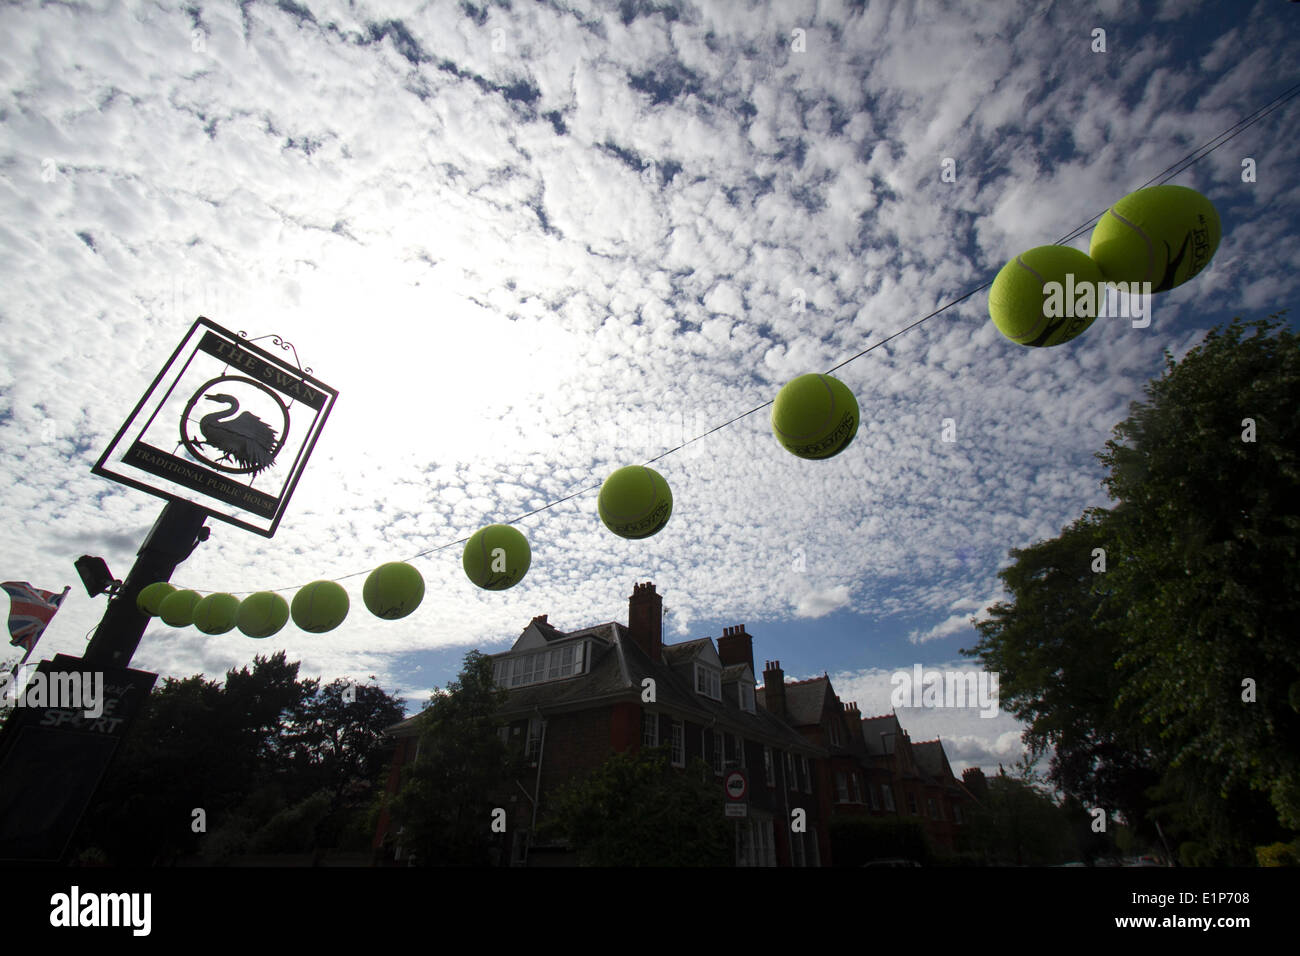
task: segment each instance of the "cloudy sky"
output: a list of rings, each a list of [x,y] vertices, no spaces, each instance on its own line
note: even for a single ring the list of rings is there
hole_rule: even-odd
[[[294,590],[313,579],[341,579],[353,598],[350,618],[333,633],[309,636],[291,625],[268,641],[151,626],[133,664],[166,675],[211,674],[284,648],[308,675],[374,677],[417,708],[471,650],[504,651],[536,613],[567,630],[626,617],[633,583],[653,580],[665,597],[667,638],[718,637],[723,626],[746,623],[759,661],[778,658],[793,679],[829,672],[839,693],[869,714],[889,711],[889,675],[899,668],[971,665],[957,653],[977,639],[969,621],[998,598],[1008,550],[1054,536],[1086,507],[1105,503],[1097,452],[1168,350],[1180,356],[1214,324],[1294,306],[1299,261],[1298,107],[1286,105],[1172,180],[1208,194],[1223,219],[1224,237],[1209,269],[1156,301],[1148,329],[1105,318],[1067,346],[1027,350],[992,328],[983,291],[837,371],[863,411],[857,440],[834,460],[807,463],[778,447],[763,408],[659,461],[676,503],[667,529],[643,542],[617,539],[597,519],[595,488],[615,467],[641,463],[767,402],[794,375],[825,371],[990,280],[1010,257],[1059,240],[1283,92],[1297,73],[1300,6],[1273,0],[1070,3],[898,0],[864,3],[446,2],[92,3],[15,3],[0,9],[0,442],[0,577],[72,593],[37,650],[80,654],[106,603],[81,589],[72,561],[96,553],[123,577],[163,502],[89,471],[198,314],[253,337],[278,333],[340,398],[275,537],[267,539],[219,521],[172,581],[202,591]],[[1016,759],[1018,725],[963,709],[899,712],[914,741],[942,735],[955,768]],[[457,540],[581,492],[519,523],[534,548],[529,576],[508,592],[482,592],[464,578]],[[376,565],[443,547],[415,561],[429,588],[422,608],[399,623],[371,618],[360,601],[363,576]]]

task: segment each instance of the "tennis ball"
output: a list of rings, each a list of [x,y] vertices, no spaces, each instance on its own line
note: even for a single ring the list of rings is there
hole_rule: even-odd
[[[604,482],[598,497],[598,513],[603,523],[615,534],[628,539],[640,539],[650,537],[663,529],[671,515],[673,504],[672,493],[666,481],[656,470],[643,466],[627,466],[612,473]]]
[[[225,634],[236,626],[240,603],[233,595],[226,593],[214,593],[202,598],[194,607],[193,616],[193,624],[201,632],[211,635]]]
[[[186,627],[193,623],[194,609],[200,599],[200,595],[192,590],[178,590],[164,598],[159,604],[159,615],[166,624],[175,627]]]
[[[271,592],[258,592],[242,601],[237,612],[237,626],[242,633],[251,638],[267,638],[281,630],[289,618],[289,604],[281,595]]]
[[[465,547],[462,562],[465,573],[472,582],[481,588],[492,590],[505,590],[515,585],[524,577],[531,563],[531,551],[526,537],[517,529],[508,525],[494,524],[481,529],[470,538]]]
[[[157,616],[159,612],[159,606],[162,600],[177,590],[174,586],[167,582],[156,582],[145,587],[137,594],[137,608],[150,616]]]
[[[799,457],[810,460],[828,459],[842,452],[854,438],[859,426],[859,406],[850,389],[833,376],[819,374],[805,374],[790,381],[780,390],[773,404],[771,426],[782,447]]]
[[[1176,287],[1202,271],[1214,255],[1221,237],[1220,219],[1212,203],[1197,191],[1181,186],[1167,184],[1138,190],[1122,198],[1106,212],[1093,230],[1089,253],[1109,282],[1151,282],[1153,292],[1162,292]]]
[[[409,564],[400,562],[389,562],[375,569],[368,577],[363,588],[363,600],[370,612],[383,619],[394,620],[407,616],[419,606],[425,593],[425,584],[419,571]]]
[[[1035,347],[1055,346],[1070,341],[1089,328],[1099,313],[1104,292],[1104,278],[1098,265],[1085,253],[1068,246],[1041,246],[1029,250],[1008,262],[998,273],[990,290],[988,304],[991,320],[1000,333],[1018,344]]]
[[[303,587],[294,597],[291,607],[291,614],[294,622],[300,629],[313,633],[324,633],[336,628],[346,617],[350,606],[347,593],[341,585],[332,581],[317,581]]]

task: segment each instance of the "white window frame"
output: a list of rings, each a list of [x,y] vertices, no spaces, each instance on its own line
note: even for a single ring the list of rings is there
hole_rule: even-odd
[[[772,748],[768,745],[764,745],[763,751],[764,757],[765,784],[770,787],[775,787],[776,781],[772,756]]]
[[[713,734],[714,742],[713,765],[715,775],[720,776],[724,773],[725,757],[725,738],[723,732],[714,730]]]
[[[786,772],[786,778],[785,785],[787,790],[798,790],[798,784],[794,754],[791,752],[786,752],[785,756]]]
[[[740,686],[740,705],[742,710],[748,713],[752,714],[756,713],[755,690],[754,685],[745,680]]]
[[[829,726],[829,731],[830,741],[832,745],[837,747],[842,745],[839,729],[838,720],[831,719]]]
[[[544,718],[532,717],[529,720],[525,752],[526,759],[535,764],[539,758],[546,722]]]
[[[587,650],[588,640],[510,657],[497,662],[494,666],[494,682],[500,686],[510,688],[570,678],[585,673],[585,665],[588,658]]]
[[[642,716],[642,747],[651,748],[659,746],[659,714],[643,709]]]
[[[744,770],[746,767],[744,749],[744,742],[743,737],[739,735],[734,735],[734,742],[736,750],[738,766]]]
[[[895,803],[893,797],[891,785],[886,784],[882,784],[881,789],[885,810],[888,812],[897,812]]]
[[[721,684],[720,671],[696,661],[695,666],[695,689],[697,693],[717,701],[721,702]]]
[[[812,794],[812,781],[809,761],[806,755],[801,755],[801,761],[804,778],[804,789],[806,793]]]
[[[685,767],[684,721],[674,719],[672,723],[671,754],[671,764],[676,767]]]
[[[849,772],[849,778],[852,802],[856,804],[863,804],[863,800],[858,775],[856,771]]]

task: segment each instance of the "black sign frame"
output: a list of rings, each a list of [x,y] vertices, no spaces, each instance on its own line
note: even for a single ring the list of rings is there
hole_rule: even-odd
[[[337,397],[339,392],[302,370],[200,315],[153,381],[94,466],[91,472],[164,499],[195,505],[220,520],[268,538],[273,537]],[[222,469],[187,459],[141,440],[178,385],[196,355],[201,352],[239,370],[223,378],[240,378],[272,394],[271,389],[291,398],[292,402],[311,411],[312,416],[278,497],[237,482],[235,469]],[[133,468],[136,474],[113,469],[117,465]],[[153,408],[142,420],[142,413],[153,398]],[[174,487],[149,482],[160,478]],[[128,441],[123,440],[129,431],[138,433]],[[288,431],[287,417],[281,440]],[[261,521],[247,520],[241,513]]]

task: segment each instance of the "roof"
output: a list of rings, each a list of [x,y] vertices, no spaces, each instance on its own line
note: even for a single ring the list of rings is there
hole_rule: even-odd
[[[638,700],[642,680],[648,677],[655,680],[656,702],[660,707],[695,717],[698,722],[709,723],[717,722],[718,728],[745,734],[748,738],[775,744],[785,749],[800,751],[812,755],[822,755],[823,751],[811,743],[789,725],[761,707],[752,714],[743,710],[724,695],[724,700],[719,702],[695,692],[690,674],[679,672],[680,664],[691,661],[695,655],[665,654],[665,661],[657,664],[651,661],[636,643],[630,640],[622,640],[621,644]],[[680,648],[684,645],[665,645],[665,651],[672,647]],[[711,644],[711,638],[700,639]]]
[[[746,679],[749,669],[748,663],[740,663],[738,664],[728,665],[723,668],[721,674],[721,681],[724,683]]]
[[[864,718],[861,722],[862,733],[869,755],[885,755],[894,753],[896,740],[903,732],[895,713],[869,718]]]
[[[941,782],[954,777],[940,741],[937,737],[934,741],[912,742],[912,754],[917,767],[924,773],[935,778]]]
[[[644,679],[654,680],[656,706],[700,723],[811,756],[822,756],[825,752],[761,706],[751,715],[726,696],[720,702],[694,692],[693,661],[713,646],[710,637],[664,646],[661,662],[653,662],[630,636],[627,626],[612,622],[565,634],[536,618],[530,625],[547,637],[545,627],[561,637],[593,636],[602,639],[595,645],[587,672],[576,677],[507,689],[507,700],[500,713],[507,717],[581,709],[601,703],[641,702]],[[385,734],[396,737],[418,734],[417,715],[386,729]],[[748,669],[748,663],[724,668],[724,681],[738,680]],[[488,656],[495,659],[510,654],[511,650]]]
[[[706,637],[670,645],[662,645],[662,653],[663,659],[672,663],[678,663],[698,657],[706,644],[711,644],[711,639]]]

